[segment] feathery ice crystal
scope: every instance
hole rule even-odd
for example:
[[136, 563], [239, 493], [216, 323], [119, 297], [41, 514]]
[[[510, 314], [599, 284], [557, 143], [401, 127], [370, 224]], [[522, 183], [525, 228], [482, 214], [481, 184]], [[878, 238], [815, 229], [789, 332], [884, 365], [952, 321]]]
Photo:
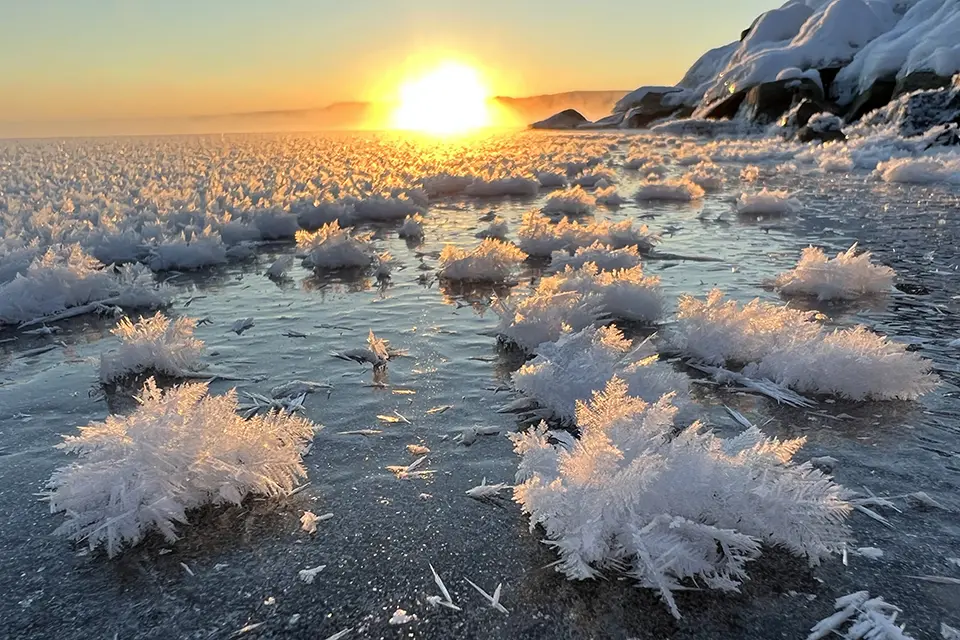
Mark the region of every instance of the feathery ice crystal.
[[350, 229], [341, 228], [339, 222], [334, 221], [324, 225], [314, 233], [302, 230], [297, 232], [296, 237], [298, 250], [306, 255], [303, 261], [304, 266], [317, 269], [367, 268], [375, 261], [376, 253], [370, 242], [371, 234], [353, 234]]
[[759, 192], [754, 194], [742, 193], [736, 203], [737, 214], [757, 216], [777, 216], [790, 214], [796, 212], [801, 204], [785, 190], [770, 190], [764, 188]]
[[563, 218], [558, 223], [535, 211], [525, 213], [517, 233], [520, 248], [529, 255], [547, 257], [556, 251], [571, 251], [600, 242], [617, 249], [635, 245], [641, 252], [651, 250], [659, 238], [644, 225], [635, 229], [631, 220], [624, 220], [618, 223], [612, 223], [606, 220], [582, 224]]
[[755, 299], [742, 306], [731, 300], [725, 300], [723, 291], [715, 289], [703, 300], [687, 295], [681, 297], [678, 304], [678, 321], [670, 336], [671, 345], [677, 350], [706, 364], [722, 366], [726, 363], [745, 363], [758, 361], [771, 352], [784, 348], [793, 343], [807, 343], [816, 339], [820, 332], [820, 326], [815, 322], [813, 313], [800, 311]]
[[596, 264], [587, 262], [577, 270], [569, 266], [556, 275], [544, 277], [539, 284], [547, 290], [552, 290], [576, 292], [582, 299], [597, 305], [598, 310], [605, 316], [616, 319], [645, 322], [652, 322], [662, 317], [663, 303], [659, 276], [645, 276], [640, 265], [626, 269], [611, 271], [600, 271]]
[[781, 274], [772, 282], [781, 294], [789, 296], [798, 295], [815, 296], [820, 300], [852, 300], [862, 296], [886, 293], [891, 288], [895, 274], [894, 270], [885, 266], [872, 264], [869, 251], [857, 255], [855, 244], [846, 251], [839, 253], [836, 258], [829, 259], [821, 249], [813, 247], [804, 248], [800, 261], [793, 270]]
[[227, 262], [227, 254], [225, 246], [220, 235], [207, 226], [202, 232], [189, 235], [183, 231], [178, 238], [162, 242], [150, 248], [150, 254], [145, 263], [154, 271], [179, 270], [196, 270], [205, 267], [223, 264]]
[[206, 383], [187, 384], [162, 392], [150, 378], [138, 398], [140, 406], [129, 416], [110, 415], [106, 420], [81, 427], [79, 436], [67, 436], [59, 448], [78, 454], [78, 461], [55, 470], [48, 484], [51, 513], [65, 512], [67, 520], [55, 532], [75, 540], [85, 540], [91, 549], [104, 546], [109, 556], [117, 555], [123, 547], [137, 545], [149, 532], [158, 531], [169, 541], [177, 540], [176, 523], [187, 523], [187, 511], [211, 503], [239, 503], [250, 493], [276, 497], [290, 491], [306, 473], [301, 461], [301, 452], [313, 435], [313, 424], [303, 418], [282, 413], [270, 413], [245, 420], [236, 414], [238, 405], [235, 390], [221, 396], [209, 396]]
[[631, 268], [641, 264], [641, 258], [636, 246], [630, 246], [619, 249], [615, 249], [598, 241], [587, 247], [578, 248], [572, 256], [567, 251], [556, 251], [551, 256], [551, 269], [559, 271], [567, 267], [578, 269], [587, 263], [593, 263], [600, 269], [606, 271]]
[[509, 231], [508, 225], [504, 219], [498, 216], [496, 216], [491, 219], [488, 227], [476, 233], [475, 237], [482, 239], [490, 238], [505, 241]]
[[[905, 625], [896, 625], [896, 619], [901, 610], [879, 598], [871, 598], [868, 591], [859, 591], [837, 599], [834, 604], [836, 612], [819, 622], [812, 629], [806, 640], [821, 640], [825, 638], [837, 636], [845, 640], [914, 640], [905, 633]], [[840, 629], [845, 626], [850, 627], [840, 636]], [[949, 640], [948, 635], [943, 633], [944, 640]]]
[[533, 353], [541, 343], [557, 341], [564, 333], [579, 331], [603, 319], [612, 318], [648, 322], [655, 320], [661, 316], [663, 302], [658, 278], [644, 276], [640, 266], [618, 271], [602, 272], [591, 262], [578, 269], [567, 267], [562, 273], [542, 278], [536, 289], [518, 303], [512, 306], [502, 303], [494, 308], [500, 316], [498, 331], [501, 338], [516, 345], [527, 352]]
[[52, 316], [65, 311], [96, 303], [115, 305], [130, 308], [156, 308], [168, 303], [169, 297], [166, 288], [156, 286], [150, 273], [141, 265], [125, 265], [119, 269], [116, 275], [95, 259], [83, 252], [79, 245], [55, 245], [34, 259], [24, 273], [19, 273], [10, 281], [0, 285], [0, 325], [27, 322], [39, 317]]
[[471, 282], [501, 282], [510, 278], [514, 268], [526, 260], [527, 255], [513, 244], [490, 238], [483, 240], [479, 246], [471, 250], [465, 250], [453, 245], [445, 245], [439, 257], [440, 270], [439, 275], [443, 279]]
[[119, 350], [101, 355], [100, 376], [101, 382], [109, 383], [121, 378], [149, 372], [175, 377], [189, 376], [201, 368], [200, 358], [204, 349], [203, 342], [194, 338], [195, 320], [181, 316], [173, 322], [159, 312], [151, 317], [145, 317], [135, 324], [127, 318], [122, 318], [110, 332], [122, 341]]
[[693, 580], [699, 586], [735, 592], [746, 575], [746, 563], [760, 556], [762, 544], [781, 546], [815, 564], [831, 554], [841, 551], [850, 534], [844, 522], [851, 510], [845, 490], [808, 463], [797, 465], [791, 461], [805, 440], [782, 441], [765, 437], [755, 426], [732, 439], [721, 439], [696, 423], [674, 436], [675, 407], [669, 394], [652, 404], [630, 396], [626, 383], [616, 377], [588, 403], [578, 402], [576, 417], [582, 436], [577, 440], [564, 431], [549, 431], [544, 423], [535, 429], [511, 435], [516, 453], [521, 456], [514, 498], [530, 516], [531, 529], [541, 524], [560, 557], [555, 569], [573, 580], [591, 579], [603, 572], [623, 570], [643, 587], [657, 590], [675, 618], [681, 615], [672, 594]]
[[649, 201], [653, 200], [687, 202], [704, 198], [705, 192], [699, 185], [688, 179], [680, 179], [654, 180], [643, 183], [634, 194], [634, 199], [640, 201]]
[[654, 402], [667, 393], [674, 392], [674, 403], [683, 409], [689, 402], [689, 383], [687, 377], [660, 360], [648, 340], [636, 347], [614, 326], [596, 328], [591, 326], [579, 332], [561, 336], [555, 343], [545, 342], [537, 346], [537, 357], [525, 364], [513, 377], [513, 387], [528, 397], [535, 400], [544, 411], [542, 417], [557, 419], [566, 424], [574, 423], [577, 402], [589, 400], [594, 392], [602, 390], [615, 375], [625, 382], [630, 394], [649, 402]]
[[585, 191], [579, 185], [565, 191], [557, 192], [548, 199], [542, 210], [544, 214], [555, 216], [567, 215], [572, 216], [581, 216], [590, 214], [596, 203], [596, 199]]
[[860, 327], [827, 331], [814, 319], [814, 314], [754, 300], [742, 307], [733, 301], [724, 300], [722, 291], [713, 290], [704, 301], [688, 296], [681, 297], [677, 321], [669, 338], [672, 347], [701, 362], [712, 365], [744, 365], [743, 374], [753, 379], [767, 379], [800, 392], [835, 395], [853, 400], [913, 400], [937, 386], [937, 377], [930, 372], [932, 363], [905, 349], [906, 345], [891, 341]]

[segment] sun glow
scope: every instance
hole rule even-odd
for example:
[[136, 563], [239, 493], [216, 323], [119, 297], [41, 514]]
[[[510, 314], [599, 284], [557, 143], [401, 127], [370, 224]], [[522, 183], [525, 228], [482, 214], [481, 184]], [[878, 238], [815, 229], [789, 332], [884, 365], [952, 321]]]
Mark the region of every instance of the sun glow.
[[445, 62], [402, 84], [399, 91], [399, 104], [392, 114], [392, 127], [396, 129], [421, 131], [436, 134], [457, 134], [492, 125], [493, 121], [490, 105], [490, 93], [480, 73], [471, 66], [456, 62]]

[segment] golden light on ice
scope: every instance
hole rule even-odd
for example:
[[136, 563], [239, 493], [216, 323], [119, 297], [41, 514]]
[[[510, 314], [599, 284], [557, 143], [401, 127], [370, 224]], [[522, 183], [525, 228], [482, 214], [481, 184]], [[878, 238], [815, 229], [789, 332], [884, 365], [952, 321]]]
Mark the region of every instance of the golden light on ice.
[[449, 134], [462, 133], [492, 125], [493, 121], [489, 103], [489, 91], [480, 73], [471, 66], [456, 62], [445, 62], [402, 84], [399, 91], [399, 104], [392, 114], [391, 125], [396, 129], [420, 131], [438, 134]]

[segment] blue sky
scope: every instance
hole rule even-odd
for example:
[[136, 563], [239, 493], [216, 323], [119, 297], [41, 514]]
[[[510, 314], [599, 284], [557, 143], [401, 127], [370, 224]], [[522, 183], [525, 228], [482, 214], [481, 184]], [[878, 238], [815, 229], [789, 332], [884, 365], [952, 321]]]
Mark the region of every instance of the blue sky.
[[739, 0], [733, 4], [702, 0], [475, 0], [454, 2], [433, 0], [281, 0], [257, 2], [249, 0], [0, 0], [0, 121], [185, 115], [322, 106], [333, 101], [375, 98], [391, 89], [409, 58], [424, 60], [448, 51], [488, 69], [495, 93], [528, 95], [578, 89], [631, 89], [643, 84], [673, 84], [704, 50], [736, 39], [757, 14], [781, 3], [761, 0]]

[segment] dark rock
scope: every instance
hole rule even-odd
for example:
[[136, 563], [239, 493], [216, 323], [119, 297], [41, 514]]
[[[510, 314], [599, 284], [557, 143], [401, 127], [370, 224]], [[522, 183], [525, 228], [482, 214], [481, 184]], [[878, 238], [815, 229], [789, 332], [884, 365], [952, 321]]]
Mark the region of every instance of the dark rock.
[[823, 68], [818, 70], [825, 95], [830, 95], [832, 87], [836, 77], [841, 69], [844, 67], [831, 67]]
[[893, 98], [897, 82], [892, 78], [882, 78], [875, 81], [871, 87], [858, 96], [849, 107], [844, 117], [846, 122], [854, 122], [870, 112], [883, 107]]
[[953, 78], [949, 76], [941, 76], [933, 72], [927, 71], [917, 71], [897, 80], [894, 91], [893, 97], [897, 97], [901, 95], [921, 90], [935, 90], [950, 87]]
[[781, 119], [779, 125], [784, 128], [799, 129], [805, 127], [811, 118], [815, 115], [821, 113], [828, 113], [838, 115], [841, 109], [833, 103], [825, 101], [820, 101], [812, 99], [802, 99], [789, 110]]
[[823, 90], [816, 82], [808, 78], [795, 78], [760, 84], [751, 88], [746, 94], [743, 105], [744, 114], [752, 121], [763, 124], [774, 122], [790, 109], [798, 100], [807, 99], [819, 102], [824, 100]]
[[902, 95], [880, 108], [873, 111], [862, 118], [862, 123], [871, 126], [896, 126], [900, 135], [910, 137], [921, 135], [936, 127], [960, 122], [960, 92], [950, 89], [919, 91]]
[[576, 126], [577, 129], [614, 129], [619, 127], [624, 118], [625, 113], [614, 113], [610, 115], [593, 122], [584, 122]]
[[574, 109], [567, 109], [541, 121], [531, 124], [529, 128], [536, 129], [573, 129], [584, 123], [589, 122], [584, 116]]
[[949, 146], [956, 146], [960, 145], [960, 132], [958, 132], [956, 124], [948, 128], [946, 128], [931, 138], [928, 142], [927, 149], [934, 147]]
[[743, 103], [747, 93], [743, 91], [739, 91], [726, 98], [720, 99], [703, 108], [702, 113], [702, 118], [711, 120], [724, 119], [732, 119], [737, 115]]
[[846, 136], [841, 130], [831, 130], [821, 131], [809, 126], [803, 126], [797, 133], [797, 140], [801, 142], [809, 142], [818, 141], [822, 142], [839, 141], [846, 141]]
[[622, 126], [624, 128], [635, 129], [644, 128], [656, 121], [674, 116], [680, 110], [675, 106], [667, 108], [663, 108], [656, 110], [647, 110], [642, 107], [633, 108], [624, 115]]

